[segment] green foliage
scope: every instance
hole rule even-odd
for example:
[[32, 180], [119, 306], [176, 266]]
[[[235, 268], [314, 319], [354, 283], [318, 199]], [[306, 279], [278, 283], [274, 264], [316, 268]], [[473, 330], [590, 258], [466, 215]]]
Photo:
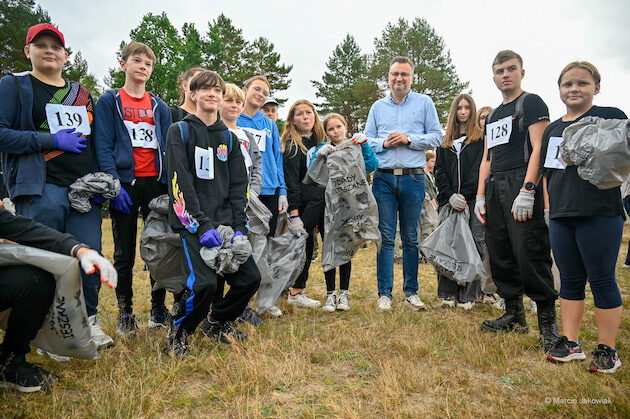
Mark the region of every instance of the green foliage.
[[327, 63], [327, 70], [324, 74], [321, 81], [312, 81], [313, 86], [318, 89], [316, 96], [324, 100], [319, 105], [323, 113], [337, 112], [344, 116], [348, 124], [348, 133], [354, 133], [363, 129], [372, 103], [378, 98], [379, 90], [377, 83], [369, 78], [368, 69], [368, 56], [362, 53], [359, 46], [351, 35], [347, 34], [343, 41], [336, 47]]
[[39, 6], [35, 6], [34, 0], [2, 0], [0, 3], [0, 46], [0, 73], [4, 74], [12, 72], [19, 72], [31, 69], [31, 64], [24, 54], [24, 50], [26, 34], [29, 27], [39, 23], [51, 22], [50, 15]]
[[[292, 65], [285, 65], [280, 63], [280, 54], [274, 51], [274, 44], [264, 37], [260, 37], [250, 43], [244, 54], [245, 73], [249, 76], [256, 74], [265, 74], [271, 85], [272, 92], [287, 90], [292, 82], [287, 77], [293, 67]], [[281, 104], [287, 100], [280, 98], [273, 96]]]

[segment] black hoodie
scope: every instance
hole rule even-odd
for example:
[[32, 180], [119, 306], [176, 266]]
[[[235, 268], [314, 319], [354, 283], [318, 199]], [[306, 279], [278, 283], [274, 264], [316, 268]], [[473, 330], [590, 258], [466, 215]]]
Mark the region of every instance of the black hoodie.
[[[189, 114], [180, 122], [189, 126], [189, 137], [187, 145], [184, 144], [179, 124], [175, 123], [168, 130], [166, 145], [168, 176], [168, 188], [171, 204], [169, 211], [169, 222], [175, 231], [187, 230], [192, 233], [197, 233], [199, 237], [209, 230], [222, 225], [230, 226], [235, 230], [247, 234], [245, 209], [247, 202], [247, 189], [248, 179], [239, 141], [227, 128], [221, 120], [208, 127], [195, 115]], [[210, 179], [199, 170], [200, 159], [207, 154], [211, 148], [213, 169], [204, 173], [213, 173], [214, 177]], [[203, 168], [208, 167], [207, 161]]]
[[462, 144], [462, 148], [458, 156], [455, 147], [446, 148], [438, 147], [436, 151], [435, 178], [438, 191], [438, 195], [437, 199], [439, 207], [448, 204], [450, 196], [455, 193], [463, 195], [468, 202], [475, 200], [478, 182], [479, 170], [484, 150], [484, 143], [482, 138], [469, 144]]

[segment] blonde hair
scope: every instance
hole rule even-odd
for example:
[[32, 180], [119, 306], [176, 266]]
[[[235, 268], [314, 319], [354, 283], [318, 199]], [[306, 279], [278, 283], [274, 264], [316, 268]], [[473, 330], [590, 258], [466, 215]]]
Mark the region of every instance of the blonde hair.
[[446, 131], [442, 145], [443, 148], [450, 148], [453, 144], [454, 140], [458, 138], [460, 133], [460, 124], [457, 118], [457, 107], [462, 100], [466, 100], [470, 106], [470, 115], [464, 126], [464, 131], [467, 138], [466, 144], [477, 141], [483, 136], [483, 133], [477, 122], [476, 104], [470, 95], [465, 93], [461, 93], [452, 102], [448, 118]]
[[[323, 129], [326, 136], [327, 138], [326, 132], [327, 126], [333, 119], [337, 119], [338, 120], [343, 124], [347, 131], [347, 123], [345, 119], [341, 114], [337, 113], [329, 113], [323, 118], [322, 123]], [[348, 133], [346, 131], [346, 137]]]
[[301, 134], [297, 130], [294, 124], [294, 116], [296, 107], [300, 105], [308, 105], [312, 110], [314, 114], [314, 124], [312, 133], [315, 137], [316, 145], [319, 145], [322, 141], [324, 137], [324, 130], [318, 114], [313, 104], [307, 100], [304, 99], [294, 102], [289, 111], [281, 139], [281, 149], [282, 153], [286, 153], [288, 151], [293, 151], [292, 157], [296, 155], [299, 147], [306, 155], [307, 150], [303, 143]]
[[262, 75], [255, 75], [246, 80], [243, 87], [244, 88], [248, 88], [254, 81], [258, 80], [262, 81], [267, 84], [268, 87], [271, 88], [270, 84], [266, 76]]
[[[477, 110], [477, 124], [480, 128], [481, 130], [481, 125], [480, 121], [481, 119], [481, 115], [484, 113], [482, 112], [487, 112], [486, 118], [493, 110], [494, 109], [490, 106], [483, 106], [483, 107]], [[482, 136], [483, 134], [483, 128], [482, 130]]]
[[245, 101], [245, 96], [242, 90], [236, 85], [232, 83], [226, 83], [225, 88], [225, 92], [223, 98], [225, 99], [229, 99], [238, 100], [242, 103], [246, 102]]
[[147, 45], [143, 43], [135, 41], [133, 41], [124, 46], [121, 51], [121, 59], [126, 62], [130, 56], [135, 55], [141, 54], [145, 54], [153, 62], [154, 66], [156, 62], [156, 57], [154, 53], [151, 48]]
[[585, 69], [584, 70], [590, 73], [594, 80], [596, 85], [599, 85], [601, 81], [601, 77], [599, 71], [594, 65], [589, 62], [585, 61], [574, 61], [565, 66], [563, 70], [562, 70], [558, 79], [558, 86], [560, 86], [562, 77], [569, 71], [575, 68]]

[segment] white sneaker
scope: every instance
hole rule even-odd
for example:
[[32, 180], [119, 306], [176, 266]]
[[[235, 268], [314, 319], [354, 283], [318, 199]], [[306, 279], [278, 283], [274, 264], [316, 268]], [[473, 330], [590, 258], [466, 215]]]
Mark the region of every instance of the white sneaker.
[[621, 265], [621, 268], [626, 269], [630, 269], [630, 264], [623, 263], [625, 264]]
[[537, 305], [535, 301], [534, 300], [530, 300], [530, 307], [531, 311], [533, 314], [537, 314]]
[[380, 297], [379, 298], [377, 302], [377, 311], [390, 311], [392, 307], [391, 306], [391, 299], [384, 295]]
[[492, 305], [495, 309], [501, 310], [505, 311], [506, 307], [505, 306], [505, 302], [504, 298], [499, 297]]
[[452, 308], [456, 306], [456, 302], [454, 298], [455, 297], [447, 297], [449, 298], [442, 299], [441, 306], [444, 307]]
[[88, 323], [90, 327], [92, 338], [96, 345], [98, 350], [108, 348], [112, 346], [114, 342], [112, 338], [103, 331], [101, 327], [100, 320], [97, 314], [88, 317]]
[[457, 303], [457, 307], [463, 310], [472, 310], [475, 306], [475, 302], [473, 301], [468, 301], [470, 302], [461, 303]]
[[426, 310], [426, 306], [424, 302], [419, 298], [417, 294], [411, 294], [405, 299], [405, 303], [410, 306], [413, 310], [417, 311], [422, 310]]
[[278, 306], [273, 305], [264, 312], [266, 313], [273, 317], [279, 317], [283, 315], [283, 314], [282, 310], [277, 307]]
[[39, 348], [38, 347], [36, 351], [38, 355], [42, 356], [46, 356], [53, 360], [57, 362], [68, 362], [70, 361], [70, 357], [59, 355], [45, 351]]
[[288, 298], [287, 300], [288, 304], [299, 305], [297, 306], [312, 308], [316, 308], [320, 306], [321, 302], [317, 300], [312, 299], [308, 297], [302, 292], [295, 295], [288, 294]]
[[331, 293], [327, 294], [327, 298], [322, 308], [325, 311], [329, 312], [333, 312], [336, 310], [337, 300], [337, 292], [336, 290]]
[[341, 290], [338, 297], [337, 302], [337, 310], [347, 311], [350, 309], [349, 302], [349, 294], [348, 290]]

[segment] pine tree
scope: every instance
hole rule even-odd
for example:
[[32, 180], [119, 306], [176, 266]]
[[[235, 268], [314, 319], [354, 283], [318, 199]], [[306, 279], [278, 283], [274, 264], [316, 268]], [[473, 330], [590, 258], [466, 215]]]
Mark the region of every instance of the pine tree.
[[243, 56], [245, 64], [245, 73], [250, 77], [257, 74], [262, 74], [266, 76], [270, 83], [271, 87], [271, 95], [280, 103], [284, 103], [286, 99], [275, 97], [275, 92], [283, 91], [289, 88], [291, 81], [288, 76], [293, 67], [292, 65], [285, 65], [280, 62], [280, 54], [274, 50], [274, 44], [264, 37], [259, 37], [250, 44]]

